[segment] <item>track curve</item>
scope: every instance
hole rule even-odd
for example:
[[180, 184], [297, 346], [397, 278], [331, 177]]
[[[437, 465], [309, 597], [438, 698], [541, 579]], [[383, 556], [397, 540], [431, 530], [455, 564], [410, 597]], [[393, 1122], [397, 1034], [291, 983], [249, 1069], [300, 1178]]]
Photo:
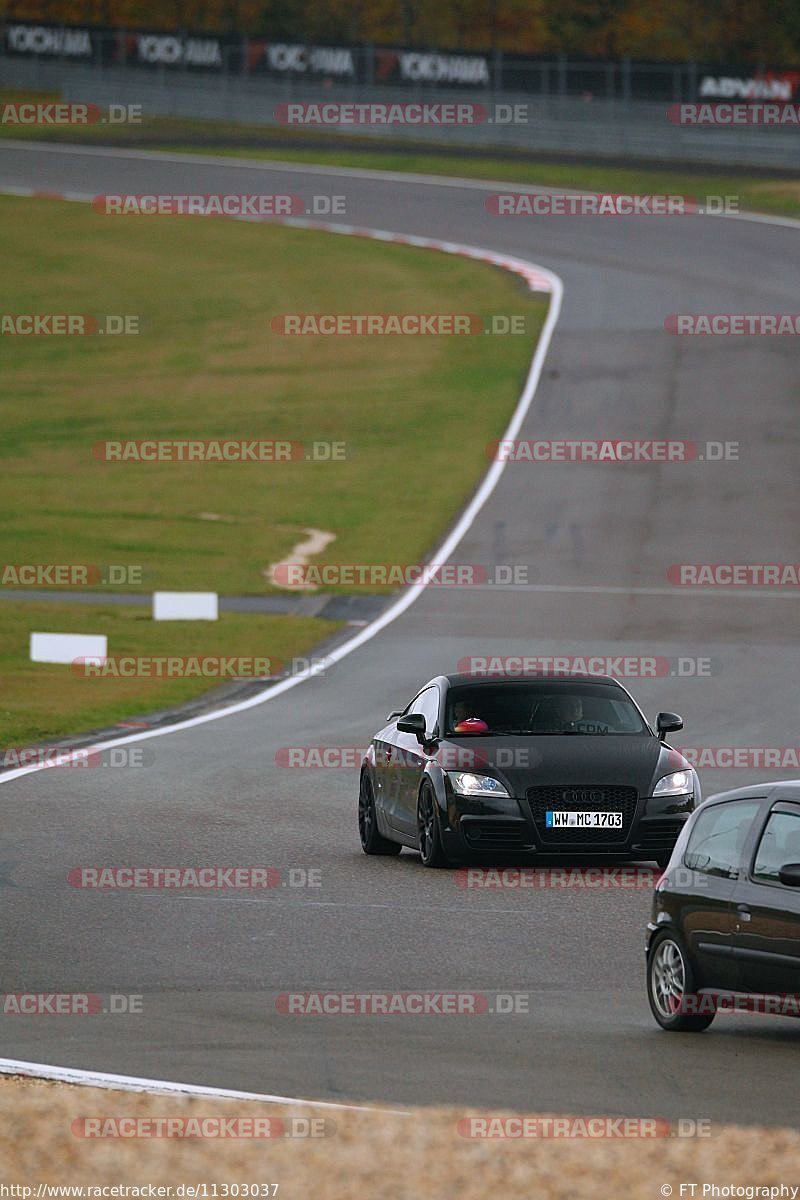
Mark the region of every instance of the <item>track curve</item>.
[[[141, 1016], [0, 1020], [0, 1052], [10, 1057], [263, 1092], [405, 1104], [439, 1102], [527, 1109], [785, 1123], [799, 1026], [786, 1020], [729, 1016], [704, 1037], [664, 1037], [653, 1025], [643, 992], [643, 933], [650, 897], [642, 892], [464, 892], [449, 873], [425, 872], [410, 853], [395, 861], [363, 860], [355, 835], [353, 779], [348, 772], [286, 771], [272, 765], [279, 746], [364, 743], [379, 719], [431, 674], [472, 653], [638, 653], [711, 657], [710, 678], [643, 680], [632, 688], [647, 709], [676, 708], [686, 717], [685, 745], [791, 746], [796, 743], [796, 600], [784, 594], [669, 592], [665, 570], [676, 562], [779, 562], [796, 560], [797, 364], [788, 339], [676, 339], [662, 330], [672, 312], [792, 312], [796, 307], [795, 229], [782, 225], [693, 218], [493, 218], [483, 207], [489, 186], [345, 172], [335, 175], [350, 223], [482, 246], [542, 263], [565, 281], [564, 306], [522, 437], [668, 437], [740, 442], [740, 461], [657, 466], [511, 465], [462, 542], [456, 556], [467, 563], [527, 563], [536, 590], [463, 594], [429, 588], [401, 617], [332, 669], [256, 709], [154, 740], [155, 766], [144, 772], [42, 772], [4, 785], [4, 834], [18, 887], [5, 889], [2, 926], [4, 990], [142, 993], [146, 1001]], [[327, 170], [178, 156], [15, 148], [2, 148], [0, 185], [94, 192], [312, 190], [326, 188]], [[64, 874], [78, 863], [249, 863], [256, 851], [261, 862], [321, 869], [321, 889], [253, 896], [96, 895], [65, 888]], [[409, 989], [529, 992], [529, 1014], [487, 1017], [289, 1017], [275, 1011], [274, 995], [288, 991]], [[706, 793], [753, 778], [743, 771], [701, 772]]]

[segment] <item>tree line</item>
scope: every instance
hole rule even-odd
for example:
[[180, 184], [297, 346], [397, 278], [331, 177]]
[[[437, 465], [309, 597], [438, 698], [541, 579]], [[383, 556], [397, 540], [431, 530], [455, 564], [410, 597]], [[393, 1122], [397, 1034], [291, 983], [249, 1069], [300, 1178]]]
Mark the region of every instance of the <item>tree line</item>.
[[565, 54], [573, 58], [629, 58], [646, 61], [693, 61], [790, 67], [800, 65], [800, 5], [797, 0], [589, 0], [391, 0], [37, 0], [0, 0], [0, 18], [52, 23], [91, 24], [170, 31], [185, 30], [243, 34], [293, 42], [352, 45], [361, 43], [470, 51], [498, 50], [549, 56]]

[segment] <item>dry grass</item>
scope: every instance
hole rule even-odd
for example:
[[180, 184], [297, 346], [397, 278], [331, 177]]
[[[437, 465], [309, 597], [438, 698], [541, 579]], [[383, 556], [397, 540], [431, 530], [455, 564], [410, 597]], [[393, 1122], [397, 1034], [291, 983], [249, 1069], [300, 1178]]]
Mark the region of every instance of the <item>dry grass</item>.
[[[457, 1125], [464, 1112], [456, 1109], [417, 1110], [408, 1117], [380, 1111], [346, 1112], [197, 1098], [125, 1093], [18, 1079], [0, 1080], [0, 1166], [5, 1182], [99, 1185], [279, 1183], [277, 1197], [322, 1200], [485, 1200], [490, 1196], [538, 1200], [607, 1200], [611, 1197], [656, 1198], [667, 1183], [678, 1197], [680, 1182], [713, 1183], [722, 1186], [791, 1184], [800, 1172], [800, 1133], [789, 1130], [713, 1126], [709, 1138], [616, 1140], [468, 1140], [458, 1134]], [[177, 1117], [236, 1116], [325, 1119], [328, 1136], [269, 1140], [87, 1139], [73, 1135], [72, 1121], [85, 1116]]]

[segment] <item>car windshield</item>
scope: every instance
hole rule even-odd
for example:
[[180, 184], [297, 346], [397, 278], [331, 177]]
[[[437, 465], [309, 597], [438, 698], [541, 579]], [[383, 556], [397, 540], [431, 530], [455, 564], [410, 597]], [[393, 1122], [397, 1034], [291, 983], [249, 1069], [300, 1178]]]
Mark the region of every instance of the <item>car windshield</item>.
[[453, 686], [448, 693], [446, 719], [446, 734], [458, 736], [530, 735], [541, 736], [598, 735], [648, 735], [648, 730], [636, 708], [624, 691], [612, 684], [587, 684], [579, 682], [527, 681], [508, 683]]

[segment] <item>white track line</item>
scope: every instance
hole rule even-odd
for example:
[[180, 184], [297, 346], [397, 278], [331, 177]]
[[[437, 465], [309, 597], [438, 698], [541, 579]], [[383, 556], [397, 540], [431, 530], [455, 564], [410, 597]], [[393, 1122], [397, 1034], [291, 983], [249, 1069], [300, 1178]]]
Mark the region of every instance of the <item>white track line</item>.
[[[287, 218], [269, 222], [402, 244], [467, 257], [509, 270], [523, 277], [532, 292], [549, 292], [551, 298], [546, 317], [522, 393], [502, 438], [512, 441], [518, 432], [534, 398], [547, 352], [560, 312], [563, 293], [562, 281], [557, 275], [535, 264], [516, 257], [458, 243], [396, 234], [389, 231], [360, 228], [296, 218]], [[60, 756], [60, 762], [66, 764], [77, 754], [85, 754], [87, 749], [101, 750], [168, 735], [227, 717], [260, 705], [284, 693], [336, 663], [370, 640], [407, 610], [429, 585], [421, 583], [410, 587], [380, 616], [312, 667], [268, 687], [248, 699], [197, 717], [190, 718], [162, 728], [139, 732], [95, 743], [78, 751]], [[449, 535], [428, 562], [434, 564], [446, 563], [495, 489], [506, 466], [506, 462], [496, 460], [491, 465], [472, 499]], [[36, 189], [0, 186], [0, 194], [30, 197], [43, 197], [90, 203], [95, 196], [80, 192], [55, 193]], [[0, 784], [43, 770], [59, 769], [46, 763], [36, 763], [0, 774]]]
[[[534, 397], [547, 351], [560, 311], [563, 289], [561, 281], [555, 274], [526, 261], [459, 244], [397, 235], [387, 231], [367, 230], [294, 219], [281, 223], [427, 248], [488, 262], [521, 275], [532, 291], [550, 291], [551, 297], [548, 312], [521, 396], [503, 437], [512, 440], [518, 431]], [[254, 1094], [100, 1073], [0, 1058], [0, 1074], [17, 1074], [82, 1085], [133, 1091], [184, 1094], [354, 1111], [376, 1111], [362, 1106], [303, 1100], [267, 1094]], [[240, 712], [270, 700], [316, 674], [320, 670], [340, 660], [370, 639], [414, 603], [427, 585], [421, 584], [409, 588], [383, 615], [311, 668], [268, 688], [246, 701], [160, 729], [135, 734], [94, 744], [93, 749], [110, 748], [175, 732]], [[430, 561], [437, 563], [446, 561], [465, 534], [494, 489], [505, 467], [505, 462], [495, 461], [454, 529]], [[39, 764], [0, 774], [0, 784], [48, 767]], [[53, 197], [78, 202], [91, 202], [93, 195], [69, 191]], [[7, 188], [0, 192], [20, 196], [53, 195], [31, 189]]]
[[[502, 438], [511, 441], [518, 432], [534, 398], [545, 359], [560, 312], [564, 286], [559, 276], [524, 260], [458, 244], [401, 236], [385, 231], [365, 230], [294, 219], [283, 223], [387, 241], [396, 241], [486, 261], [524, 276], [531, 290], [550, 290], [551, 301], [522, 394]], [[360, 1106], [307, 1101], [120, 1076], [0, 1058], [0, 1073], [25, 1075], [83, 1085], [136, 1091], [199, 1095], [357, 1111], [377, 1111]], [[93, 749], [113, 747], [175, 732], [242, 711], [271, 699], [317, 673], [320, 663], [314, 668], [285, 680], [244, 702], [158, 730], [133, 735], [97, 744]], [[458, 545], [493, 492], [506, 464], [495, 460], [452, 532], [430, 561], [443, 563]], [[342, 168], [309, 170], [294, 163], [282, 165], [299, 173], [320, 173], [448, 186], [506, 189], [514, 184], [387, 172], [372, 172]], [[383, 615], [323, 660], [324, 667], [336, 662], [366, 642], [405, 611], [418, 597], [427, 585], [421, 584], [408, 589]], [[212, 156], [163, 155], [158, 152], [115, 152], [95, 148], [89, 153], [131, 158], [149, 158], [243, 166], [260, 169], [280, 169], [281, 164]], [[800, 221], [749, 214], [719, 214], [726, 219], [752, 220], [767, 224], [800, 228]], [[0, 783], [43, 769], [54, 769], [39, 764], [0, 775]], [[31, 196], [52, 194], [12, 187], [0, 189], [0, 194]], [[83, 202], [92, 200], [91, 194], [61, 193], [61, 198]], [[57, 147], [60, 153], [87, 153], [79, 147]], [[18, 142], [0, 139], [0, 147], [20, 149]], [[25, 149], [50, 149], [54, 147], [30, 146]]]
[[9, 1059], [0, 1059], [0, 1074], [17, 1075], [97, 1088], [160, 1094], [201, 1096], [209, 1098], [249, 1101], [335, 1110], [390, 1113], [397, 1115], [411, 1115], [404, 1110], [388, 1109], [383, 1107], [321, 1101], [311, 1101], [277, 1095], [254, 1093], [175, 1082], [83, 1070], [77, 1068], [53, 1066]]

